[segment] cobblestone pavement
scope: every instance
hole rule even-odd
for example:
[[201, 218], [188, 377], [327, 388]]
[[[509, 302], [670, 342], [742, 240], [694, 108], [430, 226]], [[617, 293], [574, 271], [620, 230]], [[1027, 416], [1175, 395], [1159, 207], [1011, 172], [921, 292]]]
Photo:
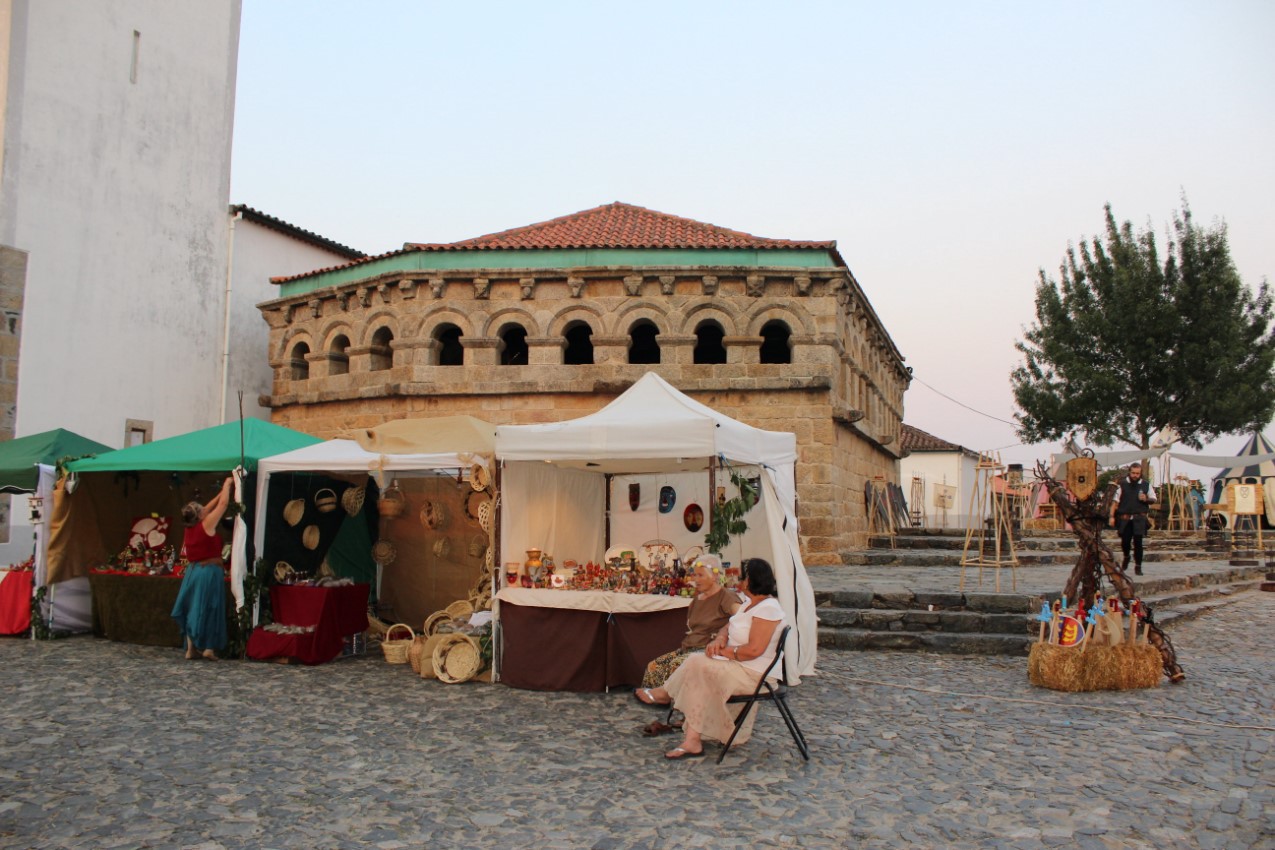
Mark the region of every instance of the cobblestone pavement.
[[792, 704], [811, 744], [813, 761], [803, 764], [772, 707], [765, 706], [753, 740], [716, 766], [712, 758], [668, 764], [660, 756], [669, 739], [643, 739], [637, 729], [656, 715], [627, 694], [532, 693], [479, 683], [448, 686], [369, 656], [312, 668], [241, 662], [184, 662], [179, 651], [129, 646], [84, 637], [44, 643], [0, 639], [0, 682], [5, 720], [0, 735], [0, 848], [501, 848], [862, 847], [1270, 848], [1275, 845], [1275, 688], [1270, 640], [1275, 594], [1252, 592], [1219, 613], [1172, 627], [1188, 680], [1135, 693], [1063, 694], [1029, 687], [1023, 658], [823, 652], [819, 674], [794, 691]]

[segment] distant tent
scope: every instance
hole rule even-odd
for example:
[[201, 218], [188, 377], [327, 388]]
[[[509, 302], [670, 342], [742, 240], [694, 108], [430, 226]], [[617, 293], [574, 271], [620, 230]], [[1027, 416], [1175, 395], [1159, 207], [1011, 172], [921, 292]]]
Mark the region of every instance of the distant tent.
[[[1275, 452], [1275, 448], [1263, 434], [1254, 433], [1248, 442], [1236, 456], [1237, 464], [1223, 470], [1213, 479], [1211, 503], [1219, 503], [1223, 501], [1225, 488], [1229, 483], [1246, 483], [1257, 484], [1261, 487], [1265, 500], [1266, 516], [1268, 524], [1275, 525], [1275, 459], [1268, 457]], [[1245, 463], [1244, 458], [1254, 458], [1257, 462]]]
[[60, 460], [68, 457], [75, 458], [109, 452], [111, 448], [64, 429], [57, 429], [6, 441], [0, 443], [0, 493], [23, 493], [36, 491], [38, 482], [38, 464], [53, 466]]

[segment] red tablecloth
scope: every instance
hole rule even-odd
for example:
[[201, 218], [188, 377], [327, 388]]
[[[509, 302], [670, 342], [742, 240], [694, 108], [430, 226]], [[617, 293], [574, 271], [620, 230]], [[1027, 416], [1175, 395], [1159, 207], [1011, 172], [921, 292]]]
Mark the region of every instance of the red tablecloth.
[[13, 571], [0, 571], [0, 634], [9, 635], [22, 634], [30, 627], [30, 608], [33, 589], [33, 572], [25, 570]]
[[514, 687], [539, 690], [582, 691], [602, 691], [612, 686], [639, 686], [646, 666], [655, 657], [678, 648], [686, 631], [686, 609], [680, 608], [634, 614], [612, 614], [605, 612], [519, 605], [501, 601], [500, 616], [502, 636], [501, 683]]
[[344, 637], [367, 630], [367, 604], [370, 587], [367, 583], [334, 587], [319, 587], [276, 585], [270, 589], [272, 614], [276, 623], [298, 626], [315, 626], [314, 631], [306, 634], [278, 634], [259, 627], [252, 632], [247, 647], [247, 657], [260, 660], [284, 657], [295, 658], [306, 664], [321, 664], [340, 656]]

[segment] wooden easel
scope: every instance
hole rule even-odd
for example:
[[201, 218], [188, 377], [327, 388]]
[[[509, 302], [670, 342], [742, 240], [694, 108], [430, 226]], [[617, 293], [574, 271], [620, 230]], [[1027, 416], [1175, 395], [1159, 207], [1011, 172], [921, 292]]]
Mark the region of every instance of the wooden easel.
[[934, 506], [939, 512], [939, 528], [948, 528], [948, 510], [955, 507], [955, 502], [957, 487], [943, 483], [934, 486], [933, 501]]
[[1194, 516], [1187, 503], [1190, 486], [1189, 479], [1184, 475], [1179, 475], [1174, 477], [1172, 484], [1164, 485], [1168, 492], [1168, 510], [1167, 529], [1171, 531], [1194, 531]]
[[985, 566], [995, 568], [995, 592], [1000, 592], [1000, 566], [1011, 567], [1012, 588], [1016, 591], [1016, 569], [1018, 561], [1013, 541], [1013, 530], [1008, 494], [996, 494], [995, 480], [1002, 469], [999, 458], [992, 454], [980, 454], [976, 469], [975, 485], [971, 495], [965, 543], [961, 561], [960, 589], [964, 590], [966, 566], [977, 566], [979, 587], [982, 582], [982, 570]]
[[925, 485], [924, 479], [919, 476], [912, 476], [909, 500], [909, 509], [912, 528], [924, 528], [926, 524], [926, 514], [924, 501]]
[[1241, 531], [1256, 533], [1256, 552], [1263, 555], [1265, 551], [1262, 530], [1261, 515], [1265, 513], [1264, 496], [1261, 484], [1233, 482], [1226, 486], [1226, 500], [1231, 513], [1233, 524], [1231, 538], [1232, 557], [1236, 556], [1238, 548], [1237, 542]]

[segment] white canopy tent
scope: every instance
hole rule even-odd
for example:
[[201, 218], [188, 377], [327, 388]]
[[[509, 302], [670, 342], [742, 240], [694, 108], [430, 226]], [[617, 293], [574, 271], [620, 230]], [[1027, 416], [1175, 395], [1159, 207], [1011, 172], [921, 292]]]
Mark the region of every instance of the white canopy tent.
[[[647, 373], [623, 394], [594, 414], [559, 423], [497, 427], [496, 455], [501, 465], [500, 551], [506, 559], [534, 547], [563, 558], [598, 557], [605, 551], [607, 542], [637, 545], [651, 537], [670, 541], [681, 551], [702, 542], [711, 513], [709, 476], [715, 474], [715, 485], [733, 494], [727, 469], [760, 479], [760, 502], [745, 517], [750, 529], [739, 540], [732, 540], [723, 558], [762, 556], [775, 568], [781, 605], [792, 628], [785, 653], [790, 682], [814, 673], [817, 645], [817, 624], [813, 593], [800, 552], [795, 513], [796, 437], [791, 433], [766, 431], [741, 423], [686, 396], [654, 373]], [[706, 526], [691, 531], [681, 518], [692, 503], [701, 508]], [[665, 511], [661, 496], [666, 487], [674, 490], [677, 512]], [[636, 508], [627, 498], [636, 483]]]

